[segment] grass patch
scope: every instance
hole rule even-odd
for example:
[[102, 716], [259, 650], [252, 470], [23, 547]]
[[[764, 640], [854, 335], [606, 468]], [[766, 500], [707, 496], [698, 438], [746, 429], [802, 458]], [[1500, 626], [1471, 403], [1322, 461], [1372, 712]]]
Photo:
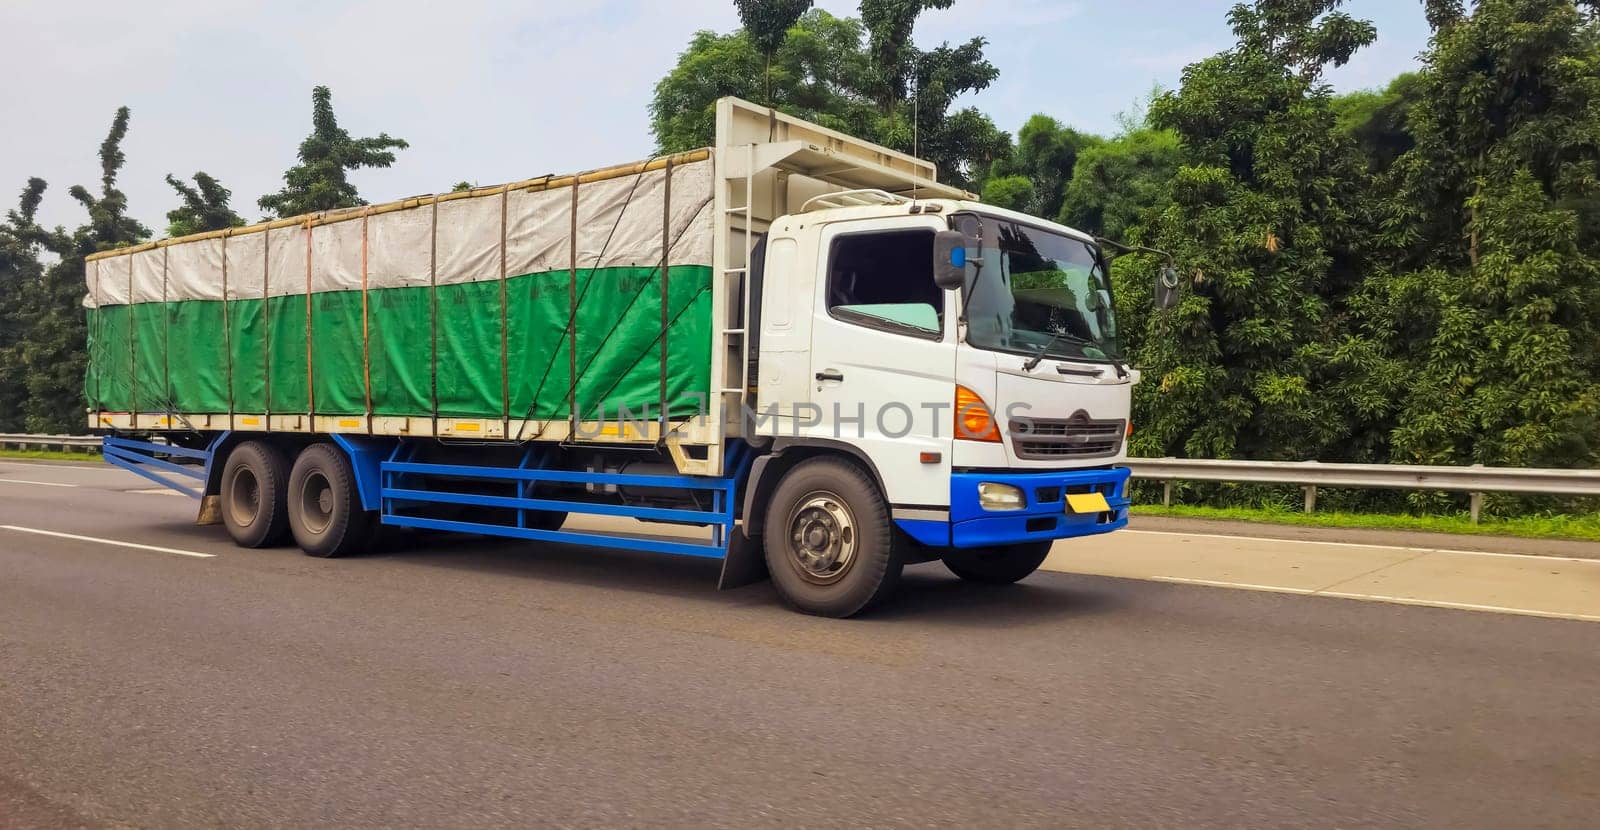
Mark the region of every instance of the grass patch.
[[1419, 516], [1400, 514], [1380, 514], [1329, 512], [1307, 513], [1286, 509], [1238, 507], [1174, 506], [1139, 504], [1133, 507], [1134, 515], [1239, 521], [1318, 527], [1359, 528], [1463, 534], [1600, 541], [1600, 514], [1564, 515], [1540, 515], [1507, 518], [1486, 516], [1475, 526], [1467, 514]]
[[98, 452], [46, 450], [0, 449], [0, 458], [13, 459], [52, 460], [90, 462], [98, 462], [102, 459]]

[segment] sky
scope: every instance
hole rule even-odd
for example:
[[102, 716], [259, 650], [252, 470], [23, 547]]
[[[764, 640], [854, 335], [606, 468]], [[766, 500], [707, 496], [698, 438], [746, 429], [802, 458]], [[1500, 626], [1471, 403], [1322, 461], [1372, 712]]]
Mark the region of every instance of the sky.
[[[134, 215], [161, 236], [177, 198], [163, 178], [206, 170], [234, 192], [233, 208], [251, 221], [261, 217], [254, 199], [277, 189], [310, 125], [310, 91], [317, 83], [331, 86], [340, 124], [357, 137], [385, 132], [411, 142], [392, 168], [352, 174], [364, 198], [376, 202], [447, 190], [458, 180], [484, 185], [631, 161], [651, 154], [647, 107], [652, 89], [698, 29], [728, 32], [739, 25], [731, 0], [453, 0], [443, 3], [426, 0], [6, 0], [0, 7], [0, 92], [0, 206], [9, 209], [30, 175], [50, 182], [40, 219], [47, 224], [80, 225], [84, 213], [65, 192], [72, 183], [99, 190], [97, 149], [119, 104], [133, 109], [120, 182]], [[926, 13], [914, 36], [923, 48], [982, 35], [1000, 76], [992, 87], [967, 99], [1012, 132], [1038, 111], [1078, 128], [1105, 134], [1156, 85], [1176, 87], [1185, 65], [1232, 45], [1222, 0], [957, 0], [952, 9]], [[1379, 41], [1326, 78], [1338, 90], [1378, 87], [1414, 65], [1429, 36], [1420, 0], [1349, 0], [1345, 9], [1378, 25]], [[855, 15], [856, 0], [818, 0], [818, 6], [836, 15]]]

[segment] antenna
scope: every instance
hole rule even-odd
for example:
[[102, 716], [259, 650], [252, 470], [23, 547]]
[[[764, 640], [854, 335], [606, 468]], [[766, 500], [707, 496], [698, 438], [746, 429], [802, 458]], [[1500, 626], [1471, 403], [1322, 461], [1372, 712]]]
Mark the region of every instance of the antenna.
[[[920, 104], [920, 57], [914, 65], [913, 79], [913, 151], [912, 156], [920, 161], [919, 138]], [[914, 205], [917, 199], [919, 184], [917, 173], [921, 163], [913, 163], [912, 168], [912, 177], [913, 185], [911, 198]]]

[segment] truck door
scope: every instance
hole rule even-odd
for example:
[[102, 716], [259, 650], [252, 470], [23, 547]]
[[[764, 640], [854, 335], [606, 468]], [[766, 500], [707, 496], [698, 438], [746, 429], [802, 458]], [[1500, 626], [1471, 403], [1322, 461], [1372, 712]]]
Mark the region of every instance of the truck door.
[[806, 430], [814, 437], [848, 443], [864, 451], [876, 468], [894, 505], [939, 506], [948, 505], [956, 350], [954, 293], [941, 290], [933, 283], [933, 237], [944, 225], [931, 218], [894, 217], [832, 224], [821, 231], [811, 338], [811, 401], [817, 423]]

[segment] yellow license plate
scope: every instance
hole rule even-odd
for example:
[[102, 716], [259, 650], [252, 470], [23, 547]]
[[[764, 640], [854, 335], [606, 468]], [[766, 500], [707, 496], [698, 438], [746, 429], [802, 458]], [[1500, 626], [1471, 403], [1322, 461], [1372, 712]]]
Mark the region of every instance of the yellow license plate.
[[1069, 512], [1081, 514], [1089, 514], [1107, 512], [1111, 509], [1105, 496], [1098, 492], [1066, 494], [1066, 505]]

